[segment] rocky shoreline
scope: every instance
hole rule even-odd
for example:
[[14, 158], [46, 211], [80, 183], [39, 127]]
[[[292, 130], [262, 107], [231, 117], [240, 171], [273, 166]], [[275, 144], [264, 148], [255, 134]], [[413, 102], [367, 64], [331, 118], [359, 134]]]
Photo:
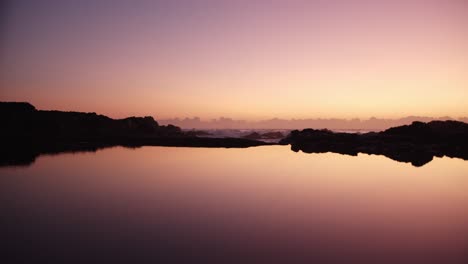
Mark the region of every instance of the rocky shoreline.
[[222, 148], [242, 148], [265, 145], [271, 145], [271, 143], [251, 139], [237, 138], [215, 138], [199, 137], [196, 133], [184, 132], [178, 127], [171, 125], [162, 126], [152, 117], [132, 117], [121, 119], [113, 119], [106, 116], [93, 113], [50, 111], [37, 110], [34, 106], [28, 103], [8, 102], [0, 102], [0, 118], [3, 124], [0, 130], [0, 140], [2, 147], [0, 151], [0, 166], [13, 165], [27, 165], [33, 163], [36, 157], [42, 154], [50, 154], [66, 152], [89, 151], [95, 151], [102, 148], [116, 146], [133, 147], [150, 146], [199, 147]]
[[381, 132], [373, 132], [361, 134], [341, 133], [335, 133], [329, 130], [325, 130], [305, 129], [301, 131], [297, 130], [292, 131], [288, 136], [280, 141], [280, 144], [285, 145], [290, 144], [293, 151], [302, 151], [306, 153], [318, 153], [331, 152], [354, 156], [360, 153], [382, 155], [397, 161], [404, 162], [409, 162], [415, 166], [421, 166], [429, 162], [435, 157], [441, 157], [445, 156], [468, 160], [468, 124], [456, 121], [433, 121], [428, 123], [418, 122], [414, 122], [410, 125], [401, 126], [388, 129]]
[[275, 132], [263, 134], [253, 133], [242, 138], [221, 138], [200, 136], [192, 131], [184, 132], [178, 127], [171, 125], [162, 126], [152, 117], [131, 117], [123, 119], [114, 119], [94, 113], [89, 113], [36, 110], [30, 103], [0, 102], [0, 117], [2, 121], [0, 136], [2, 147], [0, 151], [0, 166], [19, 165], [30, 165], [40, 154], [52, 154], [66, 152], [91, 151], [114, 146], [121, 146], [133, 148], [144, 146], [204, 147], [219, 148], [242, 148], [266, 145], [291, 145], [291, 149], [296, 152], [315, 153], [331, 152], [354, 156], [360, 153], [383, 155], [397, 161], [410, 163], [415, 166], [421, 166], [429, 162], [435, 157], [453, 157], [468, 160], [468, 124], [457, 121], [433, 121], [428, 123], [414, 122], [410, 125], [395, 127], [381, 132], [359, 133], [338, 133], [327, 130], [305, 129], [301, 131], [295, 130], [277, 143], [265, 142], [260, 139], [284, 136], [279, 132]]

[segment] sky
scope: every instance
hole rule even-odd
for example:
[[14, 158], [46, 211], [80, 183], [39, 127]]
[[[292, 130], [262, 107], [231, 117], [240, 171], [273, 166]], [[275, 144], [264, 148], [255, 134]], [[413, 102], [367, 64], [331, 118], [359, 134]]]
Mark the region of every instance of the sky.
[[405, 0], [383, 1], [347, 0], [298, 1], [292, 0], [206, 1], [56, 0], [16, 0], [3, 3], [0, 24], [0, 101], [28, 101], [40, 109], [50, 109], [95, 112], [117, 118], [134, 115], [152, 115], [157, 119], [199, 117], [204, 120], [221, 117], [249, 120], [259, 120], [271, 118], [396, 118], [410, 115], [468, 117], [468, 0]]

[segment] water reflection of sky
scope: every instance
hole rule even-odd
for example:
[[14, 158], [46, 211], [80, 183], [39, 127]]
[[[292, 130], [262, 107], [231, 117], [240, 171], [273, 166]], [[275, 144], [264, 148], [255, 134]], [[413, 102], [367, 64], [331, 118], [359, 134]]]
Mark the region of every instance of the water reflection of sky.
[[[40, 231], [58, 228], [79, 230], [83, 240], [98, 243], [102, 238], [89, 230], [101, 231], [118, 241], [137, 241], [147, 246], [138, 248], [148, 254], [165, 246], [184, 244], [183, 248], [200, 243], [198, 253], [214, 245], [232, 250], [225, 254], [257, 254], [314, 257], [352, 259], [356, 256], [396, 261], [400, 258], [412, 258], [415, 263], [443, 263], [462, 263], [468, 244], [468, 162], [459, 159], [439, 158], [420, 168], [396, 162], [381, 156], [359, 155], [355, 157], [336, 154], [308, 154], [291, 152], [288, 146], [268, 146], [244, 149], [224, 149], [145, 147], [133, 150], [118, 147], [91, 153], [65, 154], [54, 156], [42, 156], [29, 168], [0, 168], [5, 205], [19, 220], [8, 226], [16, 237], [18, 230], [28, 230], [35, 234]], [[62, 231], [58, 239], [66, 240], [74, 237]], [[31, 235], [36, 242], [51, 239], [35, 235]], [[153, 242], [158, 233], [167, 242]], [[174, 253], [184, 254], [177, 245], [173, 247]]]

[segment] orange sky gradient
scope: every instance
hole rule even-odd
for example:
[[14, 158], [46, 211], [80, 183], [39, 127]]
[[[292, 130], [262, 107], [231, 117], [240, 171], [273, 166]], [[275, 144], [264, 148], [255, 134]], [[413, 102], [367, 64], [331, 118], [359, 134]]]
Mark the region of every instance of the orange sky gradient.
[[462, 0], [430, 1], [411, 0], [385, 1], [180, 1], [82, 1], [74, 2], [48, 0], [41, 2], [18, 0], [6, 5], [0, 33], [0, 101], [29, 101], [39, 109], [51, 109], [96, 112], [117, 118], [134, 115], [152, 115], [157, 119], [197, 116], [206, 120], [223, 116], [237, 119], [256, 120], [271, 118], [367, 118], [371, 117], [394, 118], [410, 115], [468, 117], [468, 3]]

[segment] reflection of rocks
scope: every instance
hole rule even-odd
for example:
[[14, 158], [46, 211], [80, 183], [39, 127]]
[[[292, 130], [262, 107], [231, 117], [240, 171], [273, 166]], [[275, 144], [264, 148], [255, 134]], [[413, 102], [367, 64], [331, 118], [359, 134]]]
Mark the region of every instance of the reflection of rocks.
[[28, 166], [35, 162], [36, 158], [41, 155], [50, 155], [62, 153], [91, 152], [95, 152], [100, 149], [112, 146], [113, 145], [85, 142], [78, 142], [74, 143], [70, 142], [33, 142], [29, 141], [19, 142], [15, 141], [4, 143], [0, 151], [0, 166]]
[[0, 166], [24, 166], [32, 164], [38, 156], [52, 154], [80, 152], [94, 152], [100, 149], [116, 146], [121, 146], [131, 148], [136, 148], [144, 146], [158, 146], [181, 147], [194, 147], [217, 148], [245, 148], [255, 146], [268, 145], [270, 144], [265, 142], [238, 138], [209, 138], [187, 137], [150, 137], [146, 138], [111, 138], [106, 140], [68, 141], [42, 141], [44, 142], [24, 140], [26, 141], [19, 141], [15, 140], [2, 143], [2, 148], [0, 148]]
[[356, 155], [360, 153], [383, 155], [395, 160], [405, 162], [410, 162], [415, 166], [421, 166], [431, 161], [434, 156], [440, 157], [444, 156], [468, 159], [468, 124], [456, 121], [433, 121], [428, 123], [414, 122], [410, 125], [391, 128], [382, 132], [376, 133], [374, 132], [363, 134], [335, 133], [328, 130], [323, 130], [305, 129], [301, 131], [296, 130], [291, 132], [287, 137], [280, 141], [280, 144], [291, 144], [292, 151], [297, 151], [301, 150], [307, 153], [313, 153], [332, 152], [350, 155]]
[[254, 132], [244, 136], [242, 137], [244, 138], [257, 140], [262, 139], [280, 139], [284, 138], [284, 135], [280, 132], [268, 132], [261, 134], [257, 132]]

